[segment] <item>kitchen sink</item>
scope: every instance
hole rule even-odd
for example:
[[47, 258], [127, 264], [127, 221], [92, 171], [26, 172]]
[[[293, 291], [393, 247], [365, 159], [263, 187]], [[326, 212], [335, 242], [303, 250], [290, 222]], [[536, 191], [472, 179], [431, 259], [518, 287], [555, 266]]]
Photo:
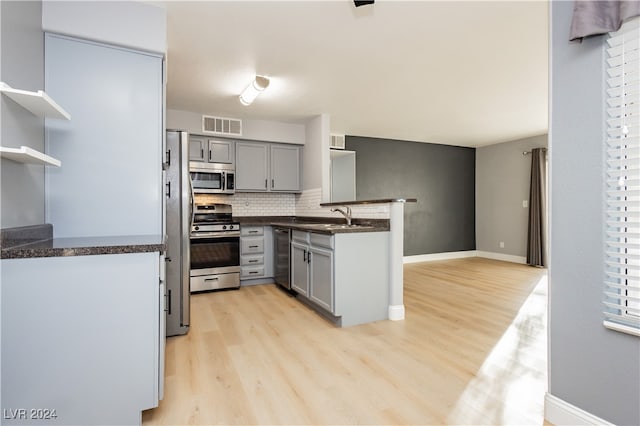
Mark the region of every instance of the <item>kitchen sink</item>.
[[325, 229], [360, 229], [373, 228], [373, 226], [369, 225], [352, 224], [350, 225], [345, 224], [327, 223], [313, 224], [304, 224], [305, 227]]

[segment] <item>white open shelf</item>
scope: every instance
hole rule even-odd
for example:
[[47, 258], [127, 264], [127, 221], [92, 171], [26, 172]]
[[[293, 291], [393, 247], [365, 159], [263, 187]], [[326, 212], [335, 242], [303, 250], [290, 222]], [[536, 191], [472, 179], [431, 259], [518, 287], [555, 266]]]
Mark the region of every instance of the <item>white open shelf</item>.
[[0, 157], [23, 163], [33, 164], [48, 165], [59, 167], [61, 166], [61, 161], [35, 150], [25, 146], [18, 148], [0, 147]]
[[37, 116], [63, 119], [70, 120], [71, 116], [42, 90], [38, 90], [37, 92], [21, 90], [12, 88], [4, 82], [0, 82], [0, 91], [25, 108]]

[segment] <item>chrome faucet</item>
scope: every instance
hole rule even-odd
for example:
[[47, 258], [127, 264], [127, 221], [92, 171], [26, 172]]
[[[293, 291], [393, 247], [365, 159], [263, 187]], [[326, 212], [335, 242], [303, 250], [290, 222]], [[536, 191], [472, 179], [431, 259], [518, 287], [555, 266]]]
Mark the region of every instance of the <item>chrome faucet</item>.
[[351, 226], [352, 222], [351, 224], [352, 219], [351, 214], [352, 214], [351, 209], [349, 206], [344, 206], [346, 210], [346, 213], [343, 209], [337, 208], [333, 208], [332, 207], [331, 212], [340, 212], [346, 219], [348, 227], [349, 226]]

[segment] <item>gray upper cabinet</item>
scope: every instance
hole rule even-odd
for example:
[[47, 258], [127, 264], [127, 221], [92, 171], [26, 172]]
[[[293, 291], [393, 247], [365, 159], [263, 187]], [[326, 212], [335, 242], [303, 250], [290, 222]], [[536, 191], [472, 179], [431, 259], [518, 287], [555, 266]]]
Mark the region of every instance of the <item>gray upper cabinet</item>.
[[209, 140], [208, 144], [208, 148], [209, 156], [208, 161], [211, 162], [233, 164], [235, 159], [234, 146], [234, 142], [227, 141], [213, 140]]
[[189, 140], [189, 160], [192, 161], [211, 162], [220, 163], [233, 164], [235, 159], [235, 153], [234, 146], [235, 142], [231, 141], [208, 139], [207, 137], [194, 135], [190, 135]]
[[236, 143], [236, 191], [254, 192], [252, 191], [268, 191], [268, 144], [244, 143]]
[[300, 147], [296, 146], [278, 145], [271, 145], [271, 159], [270, 163], [271, 167], [271, 191], [285, 191], [298, 192], [301, 190], [300, 177]]
[[237, 142], [236, 147], [236, 191], [243, 192], [300, 192], [302, 188], [301, 181], [301, 147], [294, 145], [273, 144], [269, 143]]
[[203, 137], [193, 136], [189, 136], [189, 161], [205, 161], [205, 153], [207, 140]]

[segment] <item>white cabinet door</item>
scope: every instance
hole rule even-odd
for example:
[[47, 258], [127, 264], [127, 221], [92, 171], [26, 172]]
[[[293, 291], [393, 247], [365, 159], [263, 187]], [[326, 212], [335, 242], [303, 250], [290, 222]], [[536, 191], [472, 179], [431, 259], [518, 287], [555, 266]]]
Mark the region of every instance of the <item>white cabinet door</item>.
[[310, 247], [309, 256], [311, 256], [309, 273], [310, 277], [310, 287], [309, 298], [318, 305], [330, 312], [334, 312], [334, 305], [333, 301], [334, 297], [333, 262], [333, 251], [314, 247]]
[[294, 241], [295, 242], [291, 242], [291, 279], [292, 289], [304, 296], [308, 297], [309, 287], [309, 278], [308, 271], [309, 269], [307, 261], [307, 252], [308, 246]]
[[236, 191], [256, 191], [260, 192], [268, 190], [268, 161], [267, 163], [268, 152], [266, 144], [246, 143], [236, 143]]

